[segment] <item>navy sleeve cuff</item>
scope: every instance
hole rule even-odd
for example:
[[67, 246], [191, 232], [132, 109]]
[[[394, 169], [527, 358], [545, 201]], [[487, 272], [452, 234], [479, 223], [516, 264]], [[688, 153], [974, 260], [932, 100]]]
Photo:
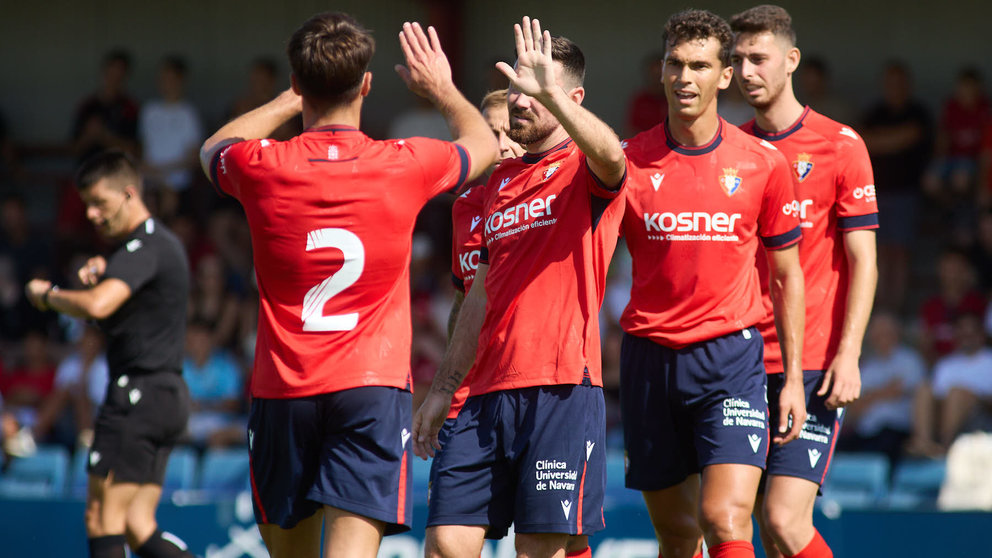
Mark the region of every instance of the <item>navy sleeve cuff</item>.
[[470, 156], [463, 146], [459, 144], [453, 144], [456, 148], [459, 155], [460, 163], [461, 166], [457, 182], [449, 191], [451, 194], [460, 194], [466, 181], [470, 168]]
[[489, 264], [489, 254], [487, 246], [482, 246], [480, 250], [480, 264]]
[[[592, 171], [588, 164], [588, 160], [585, 160], [586, 169], [596, 184], [597, 188], [593, 188], [592, 194], [597, 196], [611, 199], [617, 196], [617, 195], [625, 184], [627, 177], [627, 169], [625, 168], [624, 174], [616, 186], [612, 187], [609, 187], [603, 183], [601, 179]], [[602, 192], [597, 193], [598, 189]], [[601, 193], [604, 195], [599, 195]]]
[[838, 229], [842, 231], [847, 231], [863, 229], [873, 229], [879, 227], [878, 213], [871, 214], [838, 218]]
[[801, 239], [802, 235], [800, 227], [798, 226], [793, 229], [785, 233], [775, 236], [761, 238], [763, 245], [766, 249], [776, 250], [788, 247], [796, 243]]
[[465, 289], [464, 280], [456, 275], [457, 274], [452, 273], [451, 278], [453, 286], [460, 292], [465, 293]]
[[218, 180], [218, 171], [221, 155], [227, 147], [218, 150], [214, 155], [211, 161], [210, 168], [210, 181], [216, 193], [222, 197], [229, 197], [227, 193], [220, 188]]

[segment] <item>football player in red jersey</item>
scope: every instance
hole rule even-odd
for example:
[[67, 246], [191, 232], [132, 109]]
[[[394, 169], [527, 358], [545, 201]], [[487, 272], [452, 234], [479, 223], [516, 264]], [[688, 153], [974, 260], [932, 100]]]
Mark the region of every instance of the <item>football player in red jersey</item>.
[[[793, 91], [792, 76], [801, 59], [789, 13], [779, 6], [761, 5], [732, 16], [730, 23], [736, 37], [731, 59], [742, 93], [755, 110], [755, 118], [741, 129], [776, 146], [790, 161], [803, 234], [798, 249], [808, 295], [802, 360], [808, 417], [797, 442], [770, 448], [763, 491], [759, 496], [757, 514], [767, 556], [832, 557], [832, 552], [813, 525], [813, 509], [817, 492], [825, 477], [840, 428], [843, 407], [858, 398], [861, 384], [858, 360], [875, 292], [877, 278], [875, 232], [878, 222], [872, 170], [866, 146], [852, 128], [829, 119], [800, 104]], [[769, 378], [769, 405], [774, 417], [783, 371], [782, 356], [771, 312], [771, 300], [764, 294], [768, 315], [759, 328], [765, 340], [765, 363]], [[768, 270], [763, 257], [759, 257], [759, 273]]]
[[[368, 65], [374, 50], [372, 35], [344, 13], [323, 13], [310, 18], [291, 37], [287, 48], [292, 72], [292, 90], [227, 124], [205, 142], [200, 158], [217, 189], [240, 200], [249, 221], [257, 280], [261, 295], [258, 339], [251, 388], [253, 397], [249, 426], [249, 458], [256, 519], [271, 556], [376, 556], [381, 536], [409, 529], [411, 518], [409, 447], [411, 433], [410, 358], [411, 330], [409, 275], [412, 230], [419, 211], [433, 195], [457, 189], [493, 164], [497, 144], [483, 117], [454, 86], [448, 62], [432, 27], [425, 33], [418, 24], [404, 24], [399, 38], [407, 64], [396, 69], [411, 90], [433, 102], [449, 123], [455, 142], [416, 138], [374, 142], [358, 130], [362, 104], [372, 85]], [[301, 111], [306, 131], [285, 142], [263, 139]]]
[[[665, 27], [663, 76], [669, 107], [666, 122], [626, 142], [630, 173], [623, 229], [632, 258], [633, 281], [630, 301], [620, 320], [625, 332], [621, 357], [621, 397], [627, 467], [626, 486], [642, 490], [664, 558], [687, 558], [701, 554], [701, 538], [705, 538], [711, 557], [754, 557], [750, 519], [769, 444], [794, 441], [805, 418], [800, 361], [803, 323], [803, 281], [796, 245], [801, 235], [787, 162], [775, 148], [743, 133], [717, 116], [717, 94], [733, 80], [728, 56], [733, 41], [728, 23], [709, 11], [687, 10], [671, 16]], [[772, 296], [789, 366], [777, 423], [768, 420], [761, 338], [755, 326], [765, 317], [754, 259], [759, 242], [768, 250], [772, 277]]]
[[[500, 538], [514, 525], [518, 555], [533, 556], [564, 555], [570, 535], [585, 535], [603, 528], [602, 505], [605, 482], [605, 426], [598, 319], [608, 263], [614, 248], [623, 206], [622, 189], [625, 178], [625, 158], [615, 133], [582, 106], [584, 57], [575, 43], [541, 30], [539, 22], [525, 17], [514, 29], [518, 56], [515, 69], [502, 62], [497, 66], [509, 79], [510, 138], [526, 146], [525, 156], [501, 162], [487, 184], [483, 214], [483, 245], [476, 276], [458, 317], [451, 344], [430, 391], [414, 420], [415, 451], [421, 456], [433, 455], [426, 549], [427, 556], [479, 556], [484, 537]], [[470, 395], [455, 420], [441, 431], [453, 395], [475, 361], [469, 381]]]

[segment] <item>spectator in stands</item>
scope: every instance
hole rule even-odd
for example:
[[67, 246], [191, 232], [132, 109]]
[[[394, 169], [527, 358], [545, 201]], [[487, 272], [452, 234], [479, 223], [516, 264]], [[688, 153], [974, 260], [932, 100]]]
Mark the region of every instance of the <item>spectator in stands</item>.
[[626, 137], [632, 137], [641, 132], [649, 129], [662, 122], [667, 114], [667, 105], [662, 78], [662, 74], [664, 63], [662, 52], [652, 52], [643, 59], [643, 85], [632, 97], [628, 103], [626, 121]]
[[879, 249], [879, 283], [887, 287], [878, 291], [878, 306], [898, 312], [904, 312], [909, 275], [909, 248], [916, 238], [917, 218], [921, 196], [921, 179], [932, 152], [932, 122], [929, 112], [923, 104], [913, 98], [911, 78], [908, 67], [900, 62], [891, 62], [884, 68], [881, 99], [874, 103], [863, 118], [862, 136], [865, 141], [872, 160], [878, 197], [880, 228], [878, 233]]
[[131, 58], [128, 52], [120, 49], [115, 49], [106, 54], [103, 60], [101, 85], [96, 92], [82, 101], [76, 112], [72, 130], [72, 149], [78, 161], [82, 161], [94, 154], [108, 148], [122, 149], [132, 155], [137, 155], [139, 148], [137, 138], [137, 127], [139, 107], [126, 91], [126, 84], [131, 64]]
[[964, 314], [985, 315], [986, 299], [982, 292], [976, 289], [976, 274], [965, 253], [957, 249], [947, 248], [941, 254], [937, 264], [938, 292], [923, 302], [920, 315], [923, 328], [921, 342], [921, 349], [927, 362], [931, 364], [938, 358], [951, 353], [955, 347], [954, 322], [959, 315]]
[[[983, 131], [990, 118], [989, 101], [984, 91], [979, 71], [972, 66], [962, 70], [958, 76], [952, 96], [944, 103], [938, 128], [935, 155], [925, 183], [930, 194], [941, 199], [966, 193], [970, 194], [976, 178]], [[972, 201], [969, 194], [967, 202]]]
[[229, 349], [235, 345], [240, 309], [240, 301], [237, 291], [228, 284], [228, 272], [220, 258], [215, 254], [205, 254], [196, 262], [193, 288], [191, 289], [188, 313], [189, 319], [210, 325], [213, 346]]
[[244, 410], [244, 379], [241, 367], [230, 352], [214, 345], [212, 324], [195, 318], [187, 324], [186, 343], [186, 355], [183, 366], [183, 376], [189, 388], [192, 405], [188, 428], [192, 442], [198, 446], [218, 447], [243, 443], [247, 420]]
[[[94, 420], [97, 408], [103, 401], [106, 392], [108, 379], [108, 367], [104, 349], [103, 335], [98, 328], [92, 325], [86, 325], [73, 351], [60, 362], [56, 370], [53, 391], [42, 403], [33, 432], [35, 439], [47, 443], [60, 443], [71, 448], [77, 443], [81, 447], [88, 447], [92, 443]], [[70, 427], [66, 428], [65, 416], [69, 416]]]
[[902, 341], [902, 334], [899, 322], [895, 315], [881, 310], [872, 317], [867, 333], [867, 351], [861, 362], [862, 393], [860, 398], [846, 407], [844, 418], [844, 432], [838, 443], [838, 449], [845, 451], [879, 451], [887, 454], [892, 465], [900, 459], [904, 445], [913, 430], [911, 417], [914, 393], [918, 387], [925, 379], [926, 367], [919, 353]]
[[55, 374], [55, 369], [49, 357], [49, 340], [42, 331], [28, 331], [21, 341], [19, 360], [17, 365], [0, 377], [0, 392], [5, 402], [5, 408], [13, 414], [22, 427], [31, 428], [36, 422], [39, 410], [44, 399], [53, 391]]
[[179, 208], [181, 195], [186, 195], [194, 179], [194, 172], [198, 167], [198, 150], [204, 135], [203, 126], [197, 109], [184, 97], [188, 70], [186, 61], [178, 56], [172, 55], [164, 58], [160, 66], [158, 77], [158, 87], [160, 98], [146, 103], [141, 108], [138, 124], [138, 130], [143, 152], [143, 167], [146, 184], [151, 191], [158, 194], [158, 216], [167, 219], [176, 214]]
[[858, 120], [851, 103], [835, 94], [831, 86], [831, 74], [829, 66], [823, 58], [814, 55], [803, 57], [798, 73], [797, 93], [800, 101], [809, 106], [819, 113], [839, 122], [854, 122]]
[[954, 352], [940, 359], [935, 366], [931, 385], [925, 386], [918, 391], [914, 407], [914, 431], [907, 450], [916, 455], [938, 456], [944, 454], [957, 436], [970, 427], [988, 428], [992, 419], [989, 410], [992, 406], [992, 350], [987, 346], [981, 314], [965, 312], [955, 317], [954, 330], [957, 347]]

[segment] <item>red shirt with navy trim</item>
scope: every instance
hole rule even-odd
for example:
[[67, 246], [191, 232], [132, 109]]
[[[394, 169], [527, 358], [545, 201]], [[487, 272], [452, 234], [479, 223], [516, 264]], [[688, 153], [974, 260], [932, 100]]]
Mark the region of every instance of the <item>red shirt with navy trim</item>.
[[781, 153], [767, 142], [761, 142], [721, 119], [719, 129], [713, 140], [704, 146], [688, 147], [675, 142], [664, 123], [625, 142], [629, 165], [626, 209], [622, 227], [632, 258], [632, 287], [630, 300], [619, 321], [625, 332], [677, 349], [752, 326], [765, 318], [754, 260], [759, 242], [769, 249], [781, 249], [796, 244], [801, 236], [798, 219], [792, 209], [795, 202], [788, 165]]
[[615, 189], [606, 188], [587, 167], [586, 158], [570, 139], [547, 151], [501, 162], [490, 178], [485, 193], [482, 263], [489, 263], [485, 284], [487, 306], [474, 366], [467, 381], [473, 396], [501, 390], [550, 385], [590, 383], [602, 387], [601, 356], [598, 315], [603, 298], [608, 265], [615, 248], [624, 205], [622, 190], [626, 176]]
[[[855, 230], [877, 229], [879, 221], [872, 167], [864, 141], [853, 129], [813, 111], [807, 107], [795, 123], [780, 133], [771, 133], [760, 129], [753, 120], [742, 126], [742, 130], [770, 143], [780, 150], [789, 162], [803, 235], [799, 245], [799, 253], [805, 279], [806, 316], [802, 368], [806, 370], [824, 370], [829, 367], [839, 345], [846, 309], [848, 289], [848, 263], [844, 246], [843, 233]], [[766, 314], [759, 327], [765, 341], [765, 365], [768, 373], [784, 372], [781, 350], [775, 328], [768, 279], [768, 269], [764, 254], [759, 253], [757, 262]]]
[[210, 173], [217, 188], [241, 201], [250, 226], [255, 269], [260, 297], [259, 321], [251, 389], [253, 397], [294, 398], [366, 386], [383, 386], [410, 389], [411, 327], [409, 271], [412, 232], [418, 212], [433, 195], [461, 187], [470, 167], [467, 151], [456, 144], [426, 138], [374, 141], [353, 127], [331, 126], [309, 130], [287, 141], [251, 140], [228, 145], [215, 156]]

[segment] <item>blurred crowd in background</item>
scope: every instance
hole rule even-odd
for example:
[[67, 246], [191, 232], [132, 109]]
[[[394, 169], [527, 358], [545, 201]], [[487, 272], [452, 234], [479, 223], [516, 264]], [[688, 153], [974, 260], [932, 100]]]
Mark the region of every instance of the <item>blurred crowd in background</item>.
[[[96, 91], [83, 92], [63, 146], [26, 146], [5, 128], [2, 113], [17, 107], [0, 107], [0, 393], [3, 399], [2, 434], [9, 438], [27, 427], [39, 443], [62, 444], [71, 450], [89, 443], [94, 412], [103, 397], [107, 374], [101, 334], [92, 324], [33, 310], [22, 291], [31, 277], [45, 277], [61, 285], [79, 287], [75, 272], [87, 257], [110, 250], [88, 222], [72, 181], [71, 169], [90, 154], [108, 147], [124, 148], [143, 163], [146, 203], [184, 241], [193, 272], [184, 371], [195, 404], [187, 443], [200, 448], [243, 445], [258, 300], [247, 224], [238, 203], [217, 195], [199, 167], [197, 152], [204, 138], [223, 122], [206, 122], [184, 92], [191, 77], [181, 56], [158, 60], [158, 98], [137, 100], [128, 93], [131, 56], [119, 49], [103, 57]], [[830, 70], [821, 59], [806, 57], [795, 79], [800, 100], [827, 116], [854, 127], [866, 141], [874, 168], [881, 224], [878, 235], [880, 280], [874, 315], [867, 334], [862, 359], [863, 397], [846, 411], [839, 449], [882, 451], [895, 462], [904, 457], [941, 457], [958, 434], [971, 430], [992, 430], [992, 309], [986, 304], [992, 292], [992, 119], [982, 75], [963, 67], [935, 111], [914, 96], [912, 69], [898, 60], [880, 67], [876, 100], [866, 107], [855, 106], [831, 88]], [[451, 196], [434, 200], [421, 214], [413, 241], [411, 276], [415, 394], [425, 393], [445, 349], [447, 319], [454, 291], [450, 282]], [[629, 296], [630, 262], [624, 248], [614, 258], [603, 310], [604, 375], [611, 446], [619, 447], [619, 316]], [[616, 131], [626, 138], [660, 123], [667, 112], [658, 53], [644, 57], [644, 85], [628, 102], [626, 123]], [[260, 57], [250, 65], [241, 93], [232, 93], [227, 118], [244, 113], [272, 99], [287, 80], [274, 61]], [[443, 119], [429, 106], [417, 106], [394, 121], [389, 137], [425, 136], [448, 139]], [[753, 114], [733, 84], [720, 98], [720, 113], [732, 124], [744, 124]], [[303, 131], [301, 122], [289, 122], [273, 138], [286, 139]], [[494, 72], [490, 88], [506, 87]]]

